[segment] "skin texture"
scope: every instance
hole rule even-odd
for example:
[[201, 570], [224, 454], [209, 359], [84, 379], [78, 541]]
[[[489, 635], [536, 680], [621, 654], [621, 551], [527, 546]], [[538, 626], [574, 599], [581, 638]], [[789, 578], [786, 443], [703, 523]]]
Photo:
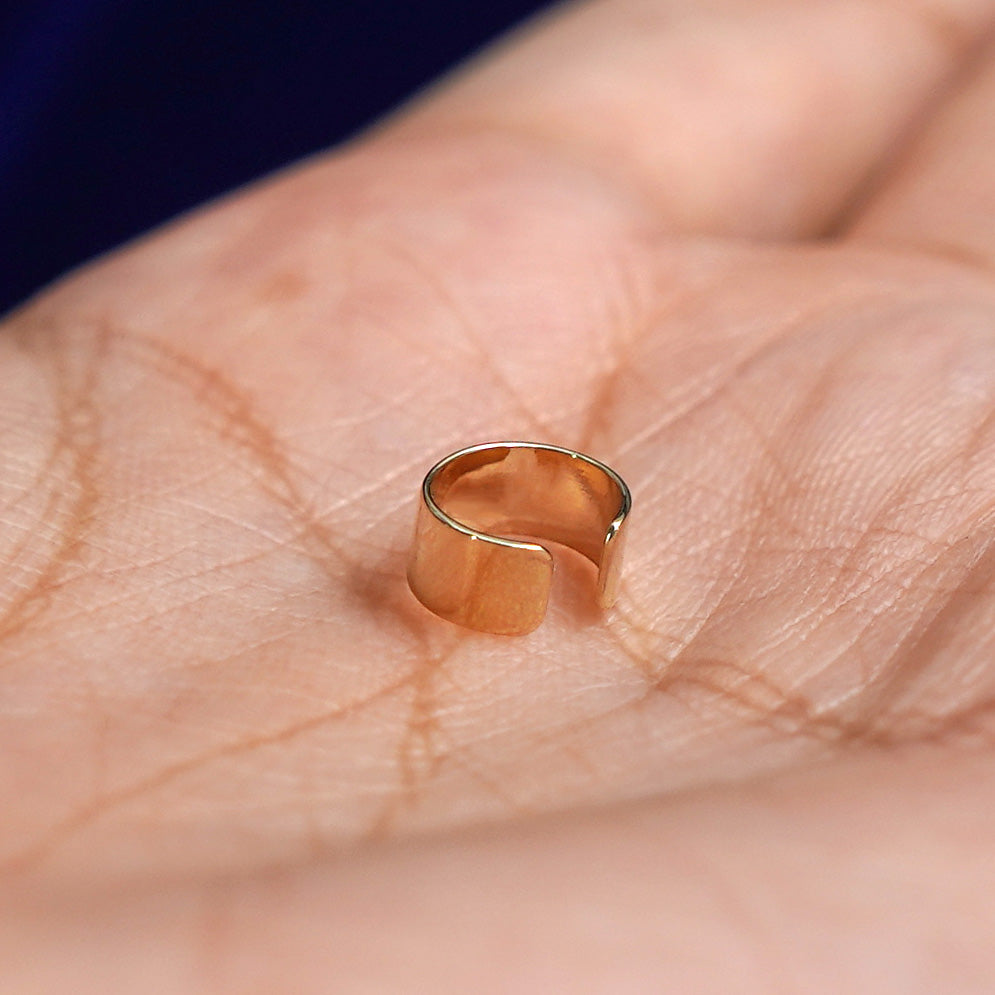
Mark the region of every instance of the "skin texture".
[[[318, 992], [990, 992], [995, 984], [995, 668], [995, 58], [992, 2], [619, 2], [564, 8], [487, 55], [351, 146], [284, 172], [74, 274], [9, 317], [0, 334], [0, 795], [0, 951], [5, 991]], [[424, 611], [406, 589], [404, 568], [421, 476], [440, 455], [474, 442], [517, 436], [578, 448], [610, 462], [635, 495], [621, 601], [604, 619], [591, 609], [592, 570], [563, 551], [547, 621], [529, 637], [505, 638], [459, 630]]]

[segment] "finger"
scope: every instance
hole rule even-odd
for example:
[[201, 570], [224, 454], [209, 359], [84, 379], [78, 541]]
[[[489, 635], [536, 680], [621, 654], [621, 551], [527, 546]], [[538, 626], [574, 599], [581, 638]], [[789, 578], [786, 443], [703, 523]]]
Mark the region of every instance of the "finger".
[[494, 130], [511, 134], [548, 155], [557, 150], [645, 191], [675, 229], [768, 236], [803, 235], [828, 227], [868, 173], [965, 56], [993, 18], [991, 2], [931, 0], [915, 5], [868, 2], [724, 2], [710, 4], [624, 0], [571, 7], [509, 44], [417, 108], [398, 129], [403, 133], [431, 130], [438, 135]]
[[971, 261], [986, 267], [995, 264], [995, 51], [986, 58], [907, 155], [898, 173], [864, 209], [852, 230], [854, 238], [887, 242]]

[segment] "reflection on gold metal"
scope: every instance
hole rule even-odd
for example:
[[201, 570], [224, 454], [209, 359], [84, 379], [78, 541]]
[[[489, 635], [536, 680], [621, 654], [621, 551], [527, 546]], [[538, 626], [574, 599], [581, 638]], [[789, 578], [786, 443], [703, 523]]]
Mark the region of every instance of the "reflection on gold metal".
[[500, 634], [524, 634], [534, 629], [544, 618], [553, 574], [553, 557], [544, 546], [517, 537], [544, 539], [572, 547], [598, 568], [598, 604], [609, 608], [617, 598], [625, 524], [632, 502], [626, 483], [610, 468], [589, 456], [556, 446], [526, 442], [498, 442], [468, 447], [445, 458], [431, 469], [424, 480], [415, 537], [407, 574], [411, 590], [423, 605], [442, 618], [473, 629]]

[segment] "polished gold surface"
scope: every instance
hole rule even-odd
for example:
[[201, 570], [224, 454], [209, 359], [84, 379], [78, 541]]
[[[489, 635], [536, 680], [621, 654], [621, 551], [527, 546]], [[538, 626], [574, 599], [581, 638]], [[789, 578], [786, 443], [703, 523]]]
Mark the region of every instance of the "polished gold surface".
[[530, 442], [496, 442], [470, 447], [451, 454], [433, 467], [425, 477], [408, 573], [410, 588], [423, 605], [439, 616], [466, 627], [498, 634], [524, 634], [535, 628], [544, 618], [553, 574], [552, 554], [534, 539], [552, 541], [574, 548], [598, 568], [597, 600], [603, 609], [616, 601], [626, 519], [632, 503], [628, 487], [613, 470], [593, 458], [568, 449]]

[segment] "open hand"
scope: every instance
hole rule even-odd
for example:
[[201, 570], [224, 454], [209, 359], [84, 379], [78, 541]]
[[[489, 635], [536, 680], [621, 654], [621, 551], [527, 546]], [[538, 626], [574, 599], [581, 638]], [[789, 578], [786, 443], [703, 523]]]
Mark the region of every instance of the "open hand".
[[[3, 990], [298, 992], [984, 992], [995, 986], [995, 544], [995, 58], [984, 43], [995, 5], [981, 0], [745, 2], [619, 0], [563, 9], [344, 149], [287, 171], [81, 271], [11, 316], [0, 334], [0, 837]], [[403, 572], [422, 474], [437, 458], [464, 445], [501, 438], [530, 438], [583, 450], [617, 467], [635, 495], [621, 600], [605, 618], [592, 612], [590, 566], [564, 552], [547, 621], [529, 637], [503, 638], [457, 629], [426, 612], [408, 592]]]

